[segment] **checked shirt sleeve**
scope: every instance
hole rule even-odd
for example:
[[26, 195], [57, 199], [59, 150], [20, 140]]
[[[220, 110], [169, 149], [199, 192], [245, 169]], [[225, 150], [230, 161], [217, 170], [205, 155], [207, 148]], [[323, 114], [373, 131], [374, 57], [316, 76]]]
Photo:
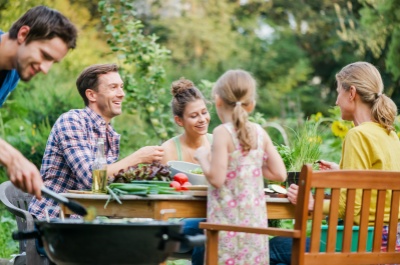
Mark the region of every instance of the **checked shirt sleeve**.
[[74, 114], [72, 115], [67, 115], [61, 120], [57, 129], [61, 133], [57, 134], [60, 150], [63, 154], [65, 162], [72, 172], [72, 176], [76, 181], [79, 189], [87, 189], [91, 188], [91, 178], [92, 174], [91, 171], [93, 160], [92, 137], [88, 127], [86, 125], [85, 119], [80, 118], [79, 115]]

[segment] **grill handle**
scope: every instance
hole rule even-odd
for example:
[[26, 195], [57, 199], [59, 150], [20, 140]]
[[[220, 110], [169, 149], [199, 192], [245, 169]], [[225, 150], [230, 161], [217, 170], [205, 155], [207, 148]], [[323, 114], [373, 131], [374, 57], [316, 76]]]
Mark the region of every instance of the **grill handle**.
[[18, 240], [20, 241], [28, 239], [35, 239], [40, 237], [40, 235], [38, 231], [36, 230], [32, 230], [34, 231], [17, 231], [12, 233], [12, 237], [14, 240]]

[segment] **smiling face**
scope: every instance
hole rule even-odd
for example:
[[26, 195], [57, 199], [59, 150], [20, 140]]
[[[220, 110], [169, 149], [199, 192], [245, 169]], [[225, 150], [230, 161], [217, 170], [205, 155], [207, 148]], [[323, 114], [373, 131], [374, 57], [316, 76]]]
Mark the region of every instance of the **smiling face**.
[[68, 52], [68, 48], [65, 42], [59, 37], [57, 37], [47, 40], [38, 40], [32, 41], [27, 44], [24, 41], [18, 48], [16, 59], [15, 66], [22, 81], [28, 81], [39, 72], [44, 72], [42, 73], [47, 74], [51, 67], [53, 63], [56, 63], [62, 60]]
[[98, 87], [97, 91], [90, 89], [87, 90], [88, 97], [89, 101], [89, 107], [95, 111], [103, 117], [106, 122], [109, 122], [112, 118], [121, 114], [122, 112], [122, 102], [125, 95], [123, 88], [123, 82], [118, 72], [110, 72], [106, 74], [99, 75], [98, 80]]
[[191, 134], [197, 134], [202, 135], [207, 134], [210, 121], [210, 115], [204, 100], [200, 99], [188, 103], [185, 108], [182, 119], [175, 115], [175, 120], [177, 124], [183, 127], [186, 133]]

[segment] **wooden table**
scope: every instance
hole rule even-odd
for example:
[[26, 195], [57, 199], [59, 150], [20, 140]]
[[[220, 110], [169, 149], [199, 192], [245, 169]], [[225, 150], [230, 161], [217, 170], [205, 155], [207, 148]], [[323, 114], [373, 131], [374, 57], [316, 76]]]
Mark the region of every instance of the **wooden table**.
[[[120, 204], [115, 201], [110, 202], [104, 210], [104, 205], [109, 197], [108, 195], [94, 194], [85, 194], [63, 193], [62, 195], [66, 197], [77, 201], [86, 207], [92, 206], [96, 207], [98, 215], [114, 217], [145, 218], [151, 218], [161, 220], [164, 216], [160, 213], [162, 209], [175, 209], [176, 213], [172, 216], [167, 217], [194, 218], [202, 218], [206, 217], [206, 208], [207, 198], [188, 195], [149, 195], [149, 197], [142, 197], [134, 195], [124, 195], [120, 197], [123, 204]], [[267, 214], [269, 219], [294, 219], [295, 206], [290, 203], [287, 198], [272, 198], [266, 197], [267, 209]], [[63, 205], [60, 205], [67, 216], [72, 212]]]

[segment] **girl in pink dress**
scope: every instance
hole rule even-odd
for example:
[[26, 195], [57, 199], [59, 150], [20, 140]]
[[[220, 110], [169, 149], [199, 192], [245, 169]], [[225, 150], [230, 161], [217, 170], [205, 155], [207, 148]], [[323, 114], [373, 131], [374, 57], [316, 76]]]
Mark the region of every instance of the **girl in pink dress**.
[[[194, 155], [199, 162], [210, 185], [208, 192], [207, 221], [212, 223], [231, 224], [256, 227], [267, 227], [266, 205], [265, 200], [263, 178], [278, 181], [286, 181], [286, 170], [282, 159], [275, 148], [269, 136], [261, 126], [248, 121], [248, 114], [255, 108], [256, 83], [254, 79], [248, 72], [241, 70], [231, 70], [220, 76], [213, 89], [213, 95], [218, 116], [223, 124], [216, 127], [213, 132], [214, 138], [211, 154], [206, 148], [200, 147]], [[230, 265], [246, 264], [250, 265], [259, 264], [269, 264], [268, 236], [233, 232], [219, 232], [219, 264]]]

